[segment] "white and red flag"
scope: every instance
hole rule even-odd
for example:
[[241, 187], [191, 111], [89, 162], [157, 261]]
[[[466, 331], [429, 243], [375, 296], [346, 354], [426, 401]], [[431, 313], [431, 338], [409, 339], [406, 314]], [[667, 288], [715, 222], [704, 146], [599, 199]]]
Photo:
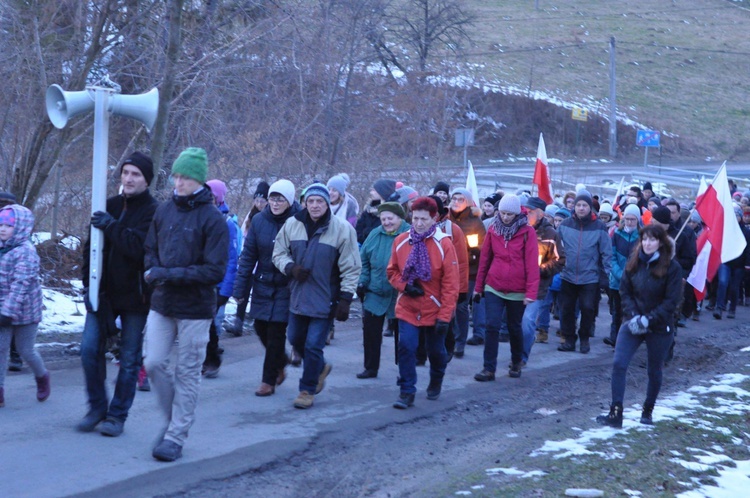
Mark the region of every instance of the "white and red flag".
[[550, 174], [549, 172], [547, 155], [542, 133], [540, 133], [538, 149], [534, 171], [533, 182], [538, 188], [538, 197], [545, 201], [549, 204], [553, 204], [553, 197]]
[[742, 254], [746, 246], [746, 242], [736, 218], [726, 175], [726, 163], [724, 163], [717, 173], [709, 187], [702, 178], [695, 207], [706, 226], [697, 241], [698, 258], [687, 280], [693, 287], [698, 300], [702, 300], [705, 294], [706, 281], [711, 281], [716, 274], [721, 263], [725, 263], [734, 259]]

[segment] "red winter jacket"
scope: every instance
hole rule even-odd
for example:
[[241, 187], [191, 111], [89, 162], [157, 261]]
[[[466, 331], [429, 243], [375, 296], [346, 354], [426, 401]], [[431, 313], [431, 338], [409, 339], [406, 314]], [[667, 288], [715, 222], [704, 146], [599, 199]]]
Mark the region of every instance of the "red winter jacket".
[[532, 300], [536, 300], [540, 279], [538, 246], [536, 234], [533, 228], [528, 225], [523, 225], [507, 243], [501, 235], [496, 234], [492, 226], [488, 231], [482, 246], [479, 265], [475, 288], [475, 292], [479, 293], [484, 292], [485, 284], [500, 292], [507, 293], [524, 293], [525, 297]]
[[459, 292], [459, 270], [453, 243], [449, 237], [438, 229], [434, 235], [425, 240], [431, 264], [431, 280], [427, 282], [418, 280], [424, 291], [424, 295], [419, 297], [411, 297], [404, 294], [405, 282], [401, 281], [402, 272], [412, 247], [409, 238], [409, 232], [401, 233], [394, 241], [390, 260], [386, 271], [390, 283], [399, 293], [395, 309], [396, 317], [418, 327], [435, 325], [437, 320], [450, 323], [456, 306]]

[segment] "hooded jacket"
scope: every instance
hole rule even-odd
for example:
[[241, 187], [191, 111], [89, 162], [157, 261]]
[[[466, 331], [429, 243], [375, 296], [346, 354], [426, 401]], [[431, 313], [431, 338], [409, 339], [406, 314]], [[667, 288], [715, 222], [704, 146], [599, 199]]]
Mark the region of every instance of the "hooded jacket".
[[[113, 196], [107, 200], [106, 211], [117, 220], [104, 230], [103, 279], [100, 291], [102, 298], [107, 300], [112, 310], [134, 312], [148, 314], [150, 293], [148, 287], [143, 279], [145, 250], [144, 246], [146, 237], [158, 204], [148, 190], [131, 197], [121, 195]], [[90, 239], [84, 245], [82, 272], [82, 279], [84, 287], [88, 288], [90, 260]]]
[[358, 285], [361, 269], [361, 262], [354, 227], [346, 221], [330, 214], [330, 209], [326, 211], [321, 224], [308, 240], [306, 224], [311, 221], [307, 209], [303, 209], [286, 221], [276, 238], [272, 257], [274, 265], [284, 274], [289, 264], [298, 264], [311, 270], [309, 277], [303, 282], [292, 280], [290, 285], [291, 289], [290, 311], [298, 315], [316, 318], [332, 318], [340, 299], [352, 299]]
[[271, 212], [270, 205], [265, 207], [261, 213], [254, 217], [248, 231], [240, 257], [239, 266], [234, 285], [233, 295], [238, 302], [247, 299], [252, 291], [250, 317], [257, 320], [287, 323], [289, 318], [290, 297], [289, 278], [275, 267], [272, 260], [274, 245], [278, 234], [286, 220], [300, 211], [300, 204], [295, 201], [283, 214], [276, 216]]
[[424, 291], [424, 295], [416, 297], [409, 296], [404, 293], [406, 282], [402, 281], [402, 272], [412, 248], [409, 232], [403, 233], [396, 238], [392, 247], [390, 260], [387, 269], [388, 280], [399, 293], [396, 305], [396, 317], [417, 327], [434, 326], [438, 320], [449, 323], [455, 310], [459, 292], [459, 272], [454, 246], [449, 236], [437, 229], [434, 234], [425, 240], [431, 265], [431, 281], [418, 280]]
[[145, 243], [145, 270], [158, 267], [167, 269], [167, 277], [165, 283], [156, 286], [152, 294], [151, 309], [165, 316], [180, 319], [213, 319], [217, 305], [216, 287], [222, 280], [226, 272], [229, 239], [226, 221], [214, 203], [213, 195], [207, 186], [188, 196], [176, 196], [160, 205], [157, 209]]
[[612, 258], [611, 271], [609, 277], [609, 287], [613, 290], [620, 290], [620, 283], [625, 267], [634, 247], [636, 246], [639, 239], [639, 234], [637, 229], [629, 233], [622, 228], [618, 228], [612, 236]]
[[362, 270], [358, 284], [366, 289], [363, 308], [376, 316], [385, 316], [392, 319], [395, 315], [395, 304], [398, 293], [388, 281], [386, 270], [390, 259], [393, 242], [397, 236], [409, 230], [411, 226], [403, 220], [396, 232], [389, 234], [380, 226], [372, 230], [360, 249], [360, 256], [362, 263]]
[[21, 325], [39, 323], [42, 318], [42, 293], [40, 279], [40, 259], [35, 248], [29, 239], [34, 225], [34, 217], [31, 211], [20, 205], [14, 204], [7, 207], [15, 212], [15, 230], [10, 239], [3, 243], [0, 252], [0, 315], [10, 317], [12, 325]]
[[575, 214], [561, 223], [558, 229], [558, 233], [566, 255], [566, 263], [561, 273], [561, 278], [575, 285], [598, 283], [604, 286], [608, 285], [608, 278], [611, 268], [612, 245], [603, 222], [592, 213], [581, 219]]
[[565, 264], [565, 252], [556, 230], [545, 218], [541, 219], [534, 228], [537, 237], [539, 260], [540, 281], [537, 296], [537, 300], [541, 300], [545, 298], [552, 281], [553, 277], [561, 271]]

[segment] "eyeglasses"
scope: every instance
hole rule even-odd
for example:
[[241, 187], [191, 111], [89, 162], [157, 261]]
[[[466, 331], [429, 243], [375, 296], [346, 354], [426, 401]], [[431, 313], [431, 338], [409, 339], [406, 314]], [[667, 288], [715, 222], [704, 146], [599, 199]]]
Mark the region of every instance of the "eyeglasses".
[[268, 200], [269, 203], [277, 204], [281, 204], [287, 202], [285, 198], [283, 197], [270, 197]]

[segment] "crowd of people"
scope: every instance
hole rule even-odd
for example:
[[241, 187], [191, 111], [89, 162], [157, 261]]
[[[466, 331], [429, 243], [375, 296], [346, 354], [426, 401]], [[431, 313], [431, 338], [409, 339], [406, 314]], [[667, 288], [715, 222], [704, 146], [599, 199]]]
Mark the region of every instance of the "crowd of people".
[[[748, 244], [741, 256], [722, 265], [701, 303], [686, 280], [697, 260], [697, 238], [704, 226], [691, 205], [656, 195], [648, 182], [610, 200], [593, 195], [582, 185], [549, 203], [528, 191], [496, 192], [480, 200], [469, 190], [440, 181], [425, 195], [395, 179], [377, 179], [363, 207], [349, 191], [350, 178], [343, 173], [298, 189], [288, 178], [257, 185], [251, 212], [241, 221], [226, 205], [227, 184], [219, 179], [208, 180], [208, 158], [203, 148], [188, 148], [172, 163], [173, 198], [159, 204], [148, 191], [154, 175], [152, 161], [145, 153], [133, 152], [119, 167], [120, 192], [107, 201], [106, 210], [93, 213], [90, 225], [104, 234], [104, 264], [96, 300], [89, 293], [89, 250], [86, 241], [82, 279], [87, 313], [80, 347], [89, 409], [76, 428], [117, 438], [122, 432], [137, 389], [155, 391], [165, 426], [151, 454], [161, 462], [179, 459], [195, 417], [201, 379], [219, 376], [223, 351], [219, 343], [227, 301], [234, 297], [238, 313], [226, 331], [241, 336], [247, 315], [266, 350], [256, 396], [270, 397], [287, 378], [287, 365], [302, 365], [294, 408], [311, 409], [333, 367], [323, 351], [333, 338], [335, 321], [347, 321], [353, 300], [362, 301], [363, 370], [355, 375], [362, 380], [378, 377], [384, 336], [394, 336], [399, 391], [393, 407], [406, 410], [415, 404], [419, 366], [430, 363], [426, 399], [438, 400], [449, 362], [463, 357], [466, 346], [483, 346], [483, 365], [473, 379], [482, 383], [496, 380], [500, 343], [509, 343], [508, 376], [517, 379], [530, 360], [533, 344], [549, 342], [551, 318], [560, 319], [558, 352], [589, 354], [603, 294], [608, 299], [611, 326], [602, 343], [614, 348], [611, 412], [596, 419], [603, 424], [621, 428], [627, 366], [643, 341], [648, 349], [648, 385], [640, 422], [649, 425], [662, 381], [662, 369], [674, 354], [676, 330], [708, 309], [715, 319], [735, 318], [737, 303], [744, 299], [750, 255], [750, 193], [735, 192], [735, 217]], [[37, 380], [37, 398], [43, 402], [50, 394], [50, 376], [33, 345], [42, 310], [38, 255], [29, 241], [34, 221], [31, 212], [3, 193], [0, 200], [0, 408], [5, 402], [3, 383], [6, 369], [18, 369], [21, 359], [29, 364]], [[119, 335], [119, 370], [111, 399], [105, 386], [108, 337]]]

